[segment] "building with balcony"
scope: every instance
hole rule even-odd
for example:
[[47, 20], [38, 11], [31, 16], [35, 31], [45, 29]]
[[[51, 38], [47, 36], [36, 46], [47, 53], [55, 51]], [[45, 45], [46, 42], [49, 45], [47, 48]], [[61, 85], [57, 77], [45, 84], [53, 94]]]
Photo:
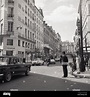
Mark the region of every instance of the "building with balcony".
[[35, 13], [35, 1], [33, 0], [0, 0], [0, 55], [5, 55], [12, 56], [10, 55], [17, 56], [18, 56], [22, 58], [31, 59], [33, 55], [33, 54], [35, 51], [35, 19], [34, 21]]
[[74, 43], [72, 42], [67, 41], [63, 41], [62, 44], [62, 53], [64, 51], [68, 54], [74, 54], [75, 50], [74, 52]]
[[58, 53], [59, 55], [61, 43], [61, 38], [58, 32], [58, 34], [54, 31], [56, 30], [52, 30], [54, 29], [50, 26], [44, 21], [43, 25], [44, 23], [44, 52], [45, 56], [47, 56], [51, 54], [52, 55], [56, 55]]
[[[84, 50], [83, 48], [84, 52], [85, 53], [89, 53], [90, 51], [90, 0], [81, 0], [80, 4], [81, 4], [82, 20], [82, 25], [83, 39], [83, 46]], [[78, 13], [80, 14], [80, 6], [79, 4], [79, 9]]]
[[43, 47], [44, 43], [44, 39], [43, 26], [43, 18], [44, 18], [42, 9], [41, 8], [37, 8], [35, 5], [35, 42], [36, 40], [35, 53], [36, 51], [37, 55], [41, 55], [39, 56], [43, 55], [43, 49], [44, 51]]

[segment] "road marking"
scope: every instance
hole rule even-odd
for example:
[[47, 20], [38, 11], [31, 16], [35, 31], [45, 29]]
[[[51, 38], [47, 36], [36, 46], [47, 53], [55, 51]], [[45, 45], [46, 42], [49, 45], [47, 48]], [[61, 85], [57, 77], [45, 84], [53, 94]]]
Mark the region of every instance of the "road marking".
[[10, 91], [20, 91], [17, 89], [10, 89]]
[[67, 81], [64, 82], [67, 83]]
[[66, 89], [69, 90], [69, 88]]
[[75, 82], [74, 84], [76, 84]]
[[85, 82], [88, 83], [88, 81]]
[[25, 83], [25, 81], [22, 82]]
[[72, 91], [80, 91], [80, 89], [72, 89]]
[[73, 86], [72, 84], [71, 87]]
[[44, 82], [45, 83], [46, 83], [45, 79]]

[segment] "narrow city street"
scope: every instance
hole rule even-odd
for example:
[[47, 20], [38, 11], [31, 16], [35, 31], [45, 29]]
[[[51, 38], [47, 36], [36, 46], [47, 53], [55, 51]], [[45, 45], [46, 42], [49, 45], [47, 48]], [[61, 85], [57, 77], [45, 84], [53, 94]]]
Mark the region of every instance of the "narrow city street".
[[[9, 96], [11, 96], [11, 92], [14, 91], [20, 91], [24, 93], [24, 91], [74, 91], [79, 92], [78, 96], [84, 96], [88, 95], [88, 91], [90, 91], [90, 0], [0, 0], [0, 95]], [[67, 68], [68, 70], [68, 77], [67, 74]], [[19, 93], [14, 92], [17, 94]], [[4, 92], [7, 91], [9, 92]], [[84, 93], [82, 92], [85, 91]], [[68, 96], [70, 95], [65, 95]]]
[[[62, 68], [60, 64], [58, 63], [54, 65], [50, 65], [48, 68], [46, 65], [42, 66], [32, 66], [31, 72], [29, 76], [26, 76], [22, 75], [13, 77], [11, 81], [7, 83], [3, 83], [5, 82], [0, 83], [0, 91], [89, 91], [90, 89], [90, 79], [80, 78], [76, 78], [69, 74], [68, 77], [69, 78], [62, 78]], [[69, 72], [70, 72], [70, 68], [68, 67]]]

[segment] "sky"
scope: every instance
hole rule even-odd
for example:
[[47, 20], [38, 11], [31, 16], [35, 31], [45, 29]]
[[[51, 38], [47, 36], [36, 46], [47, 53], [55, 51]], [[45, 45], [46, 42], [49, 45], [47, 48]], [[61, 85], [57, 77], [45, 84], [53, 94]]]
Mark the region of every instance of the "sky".
[[79, 0], [35, 0], [35, 3], [38, 8], [42, 8], [43, 10], [44, 15], [44, 19], [48, 25], [53, 27], [53, 30], [57, 31], [56, 32], [56, 33], [60, 33], [62, 41], [71, 41], [69, 42], [73, 41], [73, 38], [75, 34], [76, 26], [76, 21], [78, 14], [78, 10]]

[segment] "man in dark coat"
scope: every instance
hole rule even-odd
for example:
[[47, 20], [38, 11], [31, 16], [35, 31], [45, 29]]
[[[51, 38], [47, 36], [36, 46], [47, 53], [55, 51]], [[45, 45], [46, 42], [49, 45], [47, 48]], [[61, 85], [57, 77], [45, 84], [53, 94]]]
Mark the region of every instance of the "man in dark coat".
[[68, 58], [65, 53], [64, 51], [63, 53], [62, 60], [63, 72], [64, 73], [63, 77], [67, 77], [68, 75], [68, 71], [67, 67], [68, 63]]

